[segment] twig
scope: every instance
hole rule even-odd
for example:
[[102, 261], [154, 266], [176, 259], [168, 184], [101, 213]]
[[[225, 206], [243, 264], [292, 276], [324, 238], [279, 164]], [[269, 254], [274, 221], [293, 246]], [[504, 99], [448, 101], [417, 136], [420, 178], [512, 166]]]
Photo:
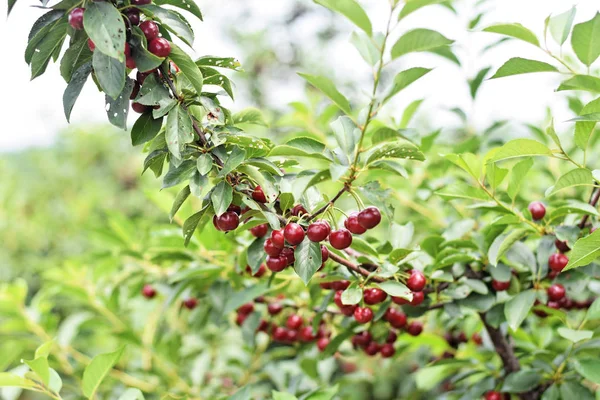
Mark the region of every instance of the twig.
[[[331, 252], [329, 254], [329, 259], [330, 259], [348, 268], [353, 271], [358, 273], [364, 276], [370, 276], [371, 272], [362, 267]], [[375, 276], [371, 276], [370, 280], [377, 282], [383, 282], [387, 279]]]
[[[600, 199], [600, 189], [595, 189], [592, 193], [589, 203], [591, 206], [596, 207], [597, 204]], [[582, 219], [578, 226], [582, 230], [585, 226], [589, 217], [589, 214], [585, 214], [582, 218]]]
[[323, 206], [317, 210], [307, 218], [307, 221], [310, 221], [327, 210], [327, 209], [335, 203], [348, 188], [348, 184], [344, 184], [343, 188], [328, 202]]

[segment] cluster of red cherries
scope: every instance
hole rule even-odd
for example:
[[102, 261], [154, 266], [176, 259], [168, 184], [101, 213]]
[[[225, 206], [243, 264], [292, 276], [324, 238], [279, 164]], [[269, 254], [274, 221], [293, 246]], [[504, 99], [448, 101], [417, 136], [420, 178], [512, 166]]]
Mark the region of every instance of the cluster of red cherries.
[[[147, 41], [148, 45], [148, 50], [153, 54], [159, 57], [167, 57], [171, 52], [171, 46], [168, 40], [160, 36], [159, 27], [157, 23], [151, 20], [145, 20], [140, 23], [140, 9], [133, 7], [124, 10], [124, 19], [128, 32], [131, 26], [139, 26]], [[84, 30], [84, 16], [85, 8], [78, 7], [73, 9], [69, 14], [68, 21], [72, 28], [76, 30]], [[133, 100], [137, 96], [140, 86], [145, 78], [150, 74], [159, 71], [155, 70], [143, 72], [138, 71], [137, 78], [134, 82], [134, 88], [129, 98]], [[127, 68], [132, 70], [137, 67], [134, 59], [131, 54], [131, 48], [130, 44], [126, 42], [124, 47], [125, 63]], [[150, 110], [151, 107], [138, 103], [132, 102], [132, 109], [140, 114]], [[131, 0], [133, 6], [150, 4], [152, 0]], [[88, 39], [88, 48], [93, 52], [96, 47], [95, 43], [90, 39]], [[178, 71], [177, 66], [171, 62], [171, 67]]]

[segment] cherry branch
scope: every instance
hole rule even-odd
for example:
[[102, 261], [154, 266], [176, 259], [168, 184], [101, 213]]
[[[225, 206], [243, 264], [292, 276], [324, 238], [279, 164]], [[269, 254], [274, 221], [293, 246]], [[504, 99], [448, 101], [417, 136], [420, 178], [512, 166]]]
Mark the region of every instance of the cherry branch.
[[[329, 254], [329, 259], [330, 259], [346, 267], [351, 270], [360, 274], [366, 277], [371, 275], [373, 273], [359, 265], [354, 263], [339, 256], [331, 252]], [[370, 276], [370, 280], [377, 282], [383, 282], [387, 279], [375, 276]]]
[[349, 184], [346, 183], [340, 191], [329, 201], [323, 206], [314, 212], [314, 213], [307, 217], [307, 221], [310, 221], [327, 210], [330, 206], [334, 205], [335, 202], [340, 198], [343, 193], [349, 189]]
[[[600, 199], [600, 189], [595, 189], [592, 193], [589, 203], [591, 206], [596, 207], [597, 204]], [[582, 218], [581, 221], [578, 226], [582, 230], [585, 226], [589, 217], [589, 214], [585, 214]]]

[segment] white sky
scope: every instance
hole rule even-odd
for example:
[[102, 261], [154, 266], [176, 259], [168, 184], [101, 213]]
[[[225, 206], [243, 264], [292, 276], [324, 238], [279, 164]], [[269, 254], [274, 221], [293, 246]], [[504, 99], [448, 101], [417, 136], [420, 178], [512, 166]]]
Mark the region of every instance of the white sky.
[[[0, 152], [29, 146], [49, 144], [60, 130], [67, 126], [62, 107], [62, 93], [66, 85], [59, 74], [58, 65], [49, 66], [47, 73], [33, 81], [29, 80], [30, 72], [22, 57], [30, 27], [43, 11], [29, 6], [38, 2], [33, 0], [18, 0], [10, 18], [0, 17], [0, 35], [3, 39], [3, 61], [0, 65], [0, 76], [2, 80], [2, 133], [0, 137]], [[440, 127], [447, 121], [453, 121], [449, 115], [438, 110], [459, 106], [470, 108], [468, 90], [464, 82], [465, 76], [472, 76], [482, 67], [492, 64], [494, 70], [510, 57], [518, 56], [552, 62], [541, 51], [526, 43], [515, 41], [500, 46], [487, 53], [485, 59], [476, 56], [476, 50], [501, 36], [493, 34], [465, 32], [466, 22], [475, 15], [473, 8], [474, 0], [464, 0], [458, 4], [461, 11], [459, 19], [442, 7], [436, 6], [418, 12], [406, 19], [406, 24], [397, 33], [416, 27], [428, 27], [438, 30], [451, 39], [455, 39], [465, 65], [462, 70], [440, 58], [421, 54], [409, 55], [394, 64], [397, 70], [418, 65], [437, 68], [408, 90], [396, 101], [392, 115], [399, 117], [404, 106], [418, 98], [426, 98], [424, 112], [429, 113], [433, 126]], [[570, 117], [564, 101], [565, 96], [553, 91], [558, 81], [554, 74], [532, 74], [485, 82], [479, 94], [472, 124], [484, 128], [492, 118], [536, 123], [544, 119], [546, 106], [552, 106], [556, 121], [564, 121]], [[486, 7], [490, 11], [479, 27], [498, 22], [520, 22], [541, 37], [545, 17], [551, 13], [558, 14], [577, 4], [578, 10], [575, 23], [590, 19], [599, 8], [598, 0], [489, 0]], [[195, 48], [199, 54], [238, 56], [241, 52], [236, 45], [220, 34], [225, 24], [241, 21], [230, 16], [236, 12], [233, 0], [208, 1], [196, 0], [205, 15], [205, 23], [192, 23], [197, 37]], [[339, 17], [339, 26], [344, 32], [323, 55], [324, 69], [332, 78], [347, 81], [360, 74], [362, 82], [370, 73], [347, 38], [354, 27]], [[94, 85], [88, 81], [72, 113], [72, 123], [106, 122], [102, 93], [98, 93]], [[252, 8], [254, 17], [248, 19], [248, 30], [269, 29], [271, 21], [278, 21], [293, 2], [283, 0], [245, 0], [246, 7]], [[297, 76], [291, 76], [289, 85], [269, 87], [269, 102], [281, 104], [301, 97], [303, 81]], [[368, 10], [375, 27], [383, 27], [388, 2], [384, 0], [360, 0]], [[311, 30], [330, 16], [326, 11], [299, 27], [297, 40], [311, 50], [311, 43], [304, 43]], [[6, 16], [6, 0], [0, 1], [0, 14]], [[249, 104], [243, 97], [233, 109]], [[308, 0], [304, 0], [309, 7], [320, 7]], [[569, 125], [559, 125], [558, 131], [568, 129]], [[231, 7], [222, 7], [225, 2], [231, 2]], [[277, 40], [277, 32], [273, 32], [273, 40]]]

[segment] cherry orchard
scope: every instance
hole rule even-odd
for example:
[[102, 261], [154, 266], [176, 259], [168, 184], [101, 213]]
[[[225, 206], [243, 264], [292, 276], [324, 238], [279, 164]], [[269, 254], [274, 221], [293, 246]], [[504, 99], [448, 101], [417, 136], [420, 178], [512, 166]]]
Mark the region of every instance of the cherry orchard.
[[[236, 250], [222, 273], [203, 283], [202, 290], [181, 294], [193, 284], [194, 276], [148, 274], [135, 292], [147, 302], [177, 301], [178, 312], [197, 310], [206, 301], [221, 318], [230, 316], [251, 341], [266, 335], [273, 349], [283, 347], [302, 352], [319, 351], [321, 359], [354, 350], [370, 357], [401, 358], [412, 343], [438, 347], [428, 364], [414, 373], [419, 391], [452, 391], [465, 398], [507, 398], [540, 399], [543, 395], [569, 397], [573, 392], [584, 398], [599, 378], [600, 363], [579, 350], [593, 349], [594, 322], [600, 318], [595, 272], [600, 236], [591, 229], [598, 216], [597, 172], [588, 166], [587, 154], [597, 118], [597, 100], [583, 106], [575, 122], [574, 148], [564, 146], [552, 125], [534, 139], [515, 139], [499, 147], [478, 137], [468, 138], [444, 153], [430, 151], [440, 132], [422, 135], [379, 117], [388, 102], [409, 85], [429, 74], [433, 68], [413, 67], [394, 73], [395, 61], [417, 51], [441, 55], [440, 61], [462, 65], [448, 38], [435, 30], [419, 28], [396, 34], [410, 14], [436, 2], [390, 2], [385, 29], [374, 29], [369, 17], [355, 0], [315, 1], [346, 18], [359, 29], [350, 39], [374, 74], [366, 104], [351, 103], [327, 77], [303, 73], [298, 75], [328, 99], [326, 134], [299, 134], [282, 144], [245, 132], [244, 127], [268, 125], [259, 110], [249, 109], [234, 113], [222, 106], [221, 99], [233, 96], [232, 85], [224, 71], [241, 69], [234, 58], [203, 56], [194, 61], [184, 49], [193, 45], [194, 34], [182, 11], [202, 20], [198, 7], [193, 1], [62, 1], [54, 5], [33, 25], [25, 55], [34, 78], [44, 73], [49, 61], [60, 59], [60, 73], [68, 84], [62, 98], [68, 120], [79, 94], [89, 77], [104, 94], [108, 121], [125, 130], [129, 108], [141, 114], [131, 128], [131, 144], [145, 146], [144, 168], [162, 179], [163, 188], [182, 187], [171, 205], [170, 218], [177, 221], [184, 204], [200, 205], [182, 224], [185, 245], [198, 245], [198, 236], [205, 232], [229, 239]], [[572, 64], [542, 45], [536, 35], [520, 24], [496, 24], [482, 30], [522, 40], [538, 48], [557, 65], [513, 57], [491, 77], [498, 78], [528, 72], [560, 72], [568, 76], [559, 89], [598, 91], [597, 77], [578, 73]], [[419, 187], [409, 187], [420, 201], [439, 197], [451, 204], [440, 231], [417, 232], [418, 244], [413, 242], [414, 225], [398, 223], [398, 181], [416, 175]], [[578, 60], [588, 67], [598, 58], [594, 29], [600, 16], [574, 26], [570, 13], [546, 20], [553, 38], [562, 46], [572, 30], [572, 48]], [[561, 165], [545, 172], [550, 176], [570, 165], [576, 166], [536, 194], [529, 190], [524, 178], [534, 165], [533, 157], [551, 157]], [[24, 387], [55, 394], [45, 378], [49, 373], [47, 354], [31, 365], [33, 380]], [[462, 170], [431, 182], [423, 177], [438, 167], [446, 171], [450, 162]], [[473, 98], [490, 68], [469, 82]], [[148, 386], [122, 374], [121, 382], [148, 391]], [[120, 359], [122, 351], [103, 355], [111, 368]], [[177, 381], [177, 394], [194, 395], [186, 382]], [[73, 374], [69, 361], [60, 359], [60, 373]], [[553, 343], [533, 343], [531, 337], [555, 337]], [[461, 354], [468, 347], [478, 348], [471, 360]], [[401, 116], [409, 122], [419, 102]], [[428, 215], [415, 201], [402, 203]], [[589, 202], [573, 199], [591, 193]], [[114, 322], [119, 318], [99, 307]], [[290, 292], [298, 283], [307, 287]], [[68, 49], [60, 53], [68, 35]], [[83, 395], [91, 395], [84, 381]], [[468, 210], [460, 203], [473, 201]], [[571, 197], [557, 200], [566, 191]]]

